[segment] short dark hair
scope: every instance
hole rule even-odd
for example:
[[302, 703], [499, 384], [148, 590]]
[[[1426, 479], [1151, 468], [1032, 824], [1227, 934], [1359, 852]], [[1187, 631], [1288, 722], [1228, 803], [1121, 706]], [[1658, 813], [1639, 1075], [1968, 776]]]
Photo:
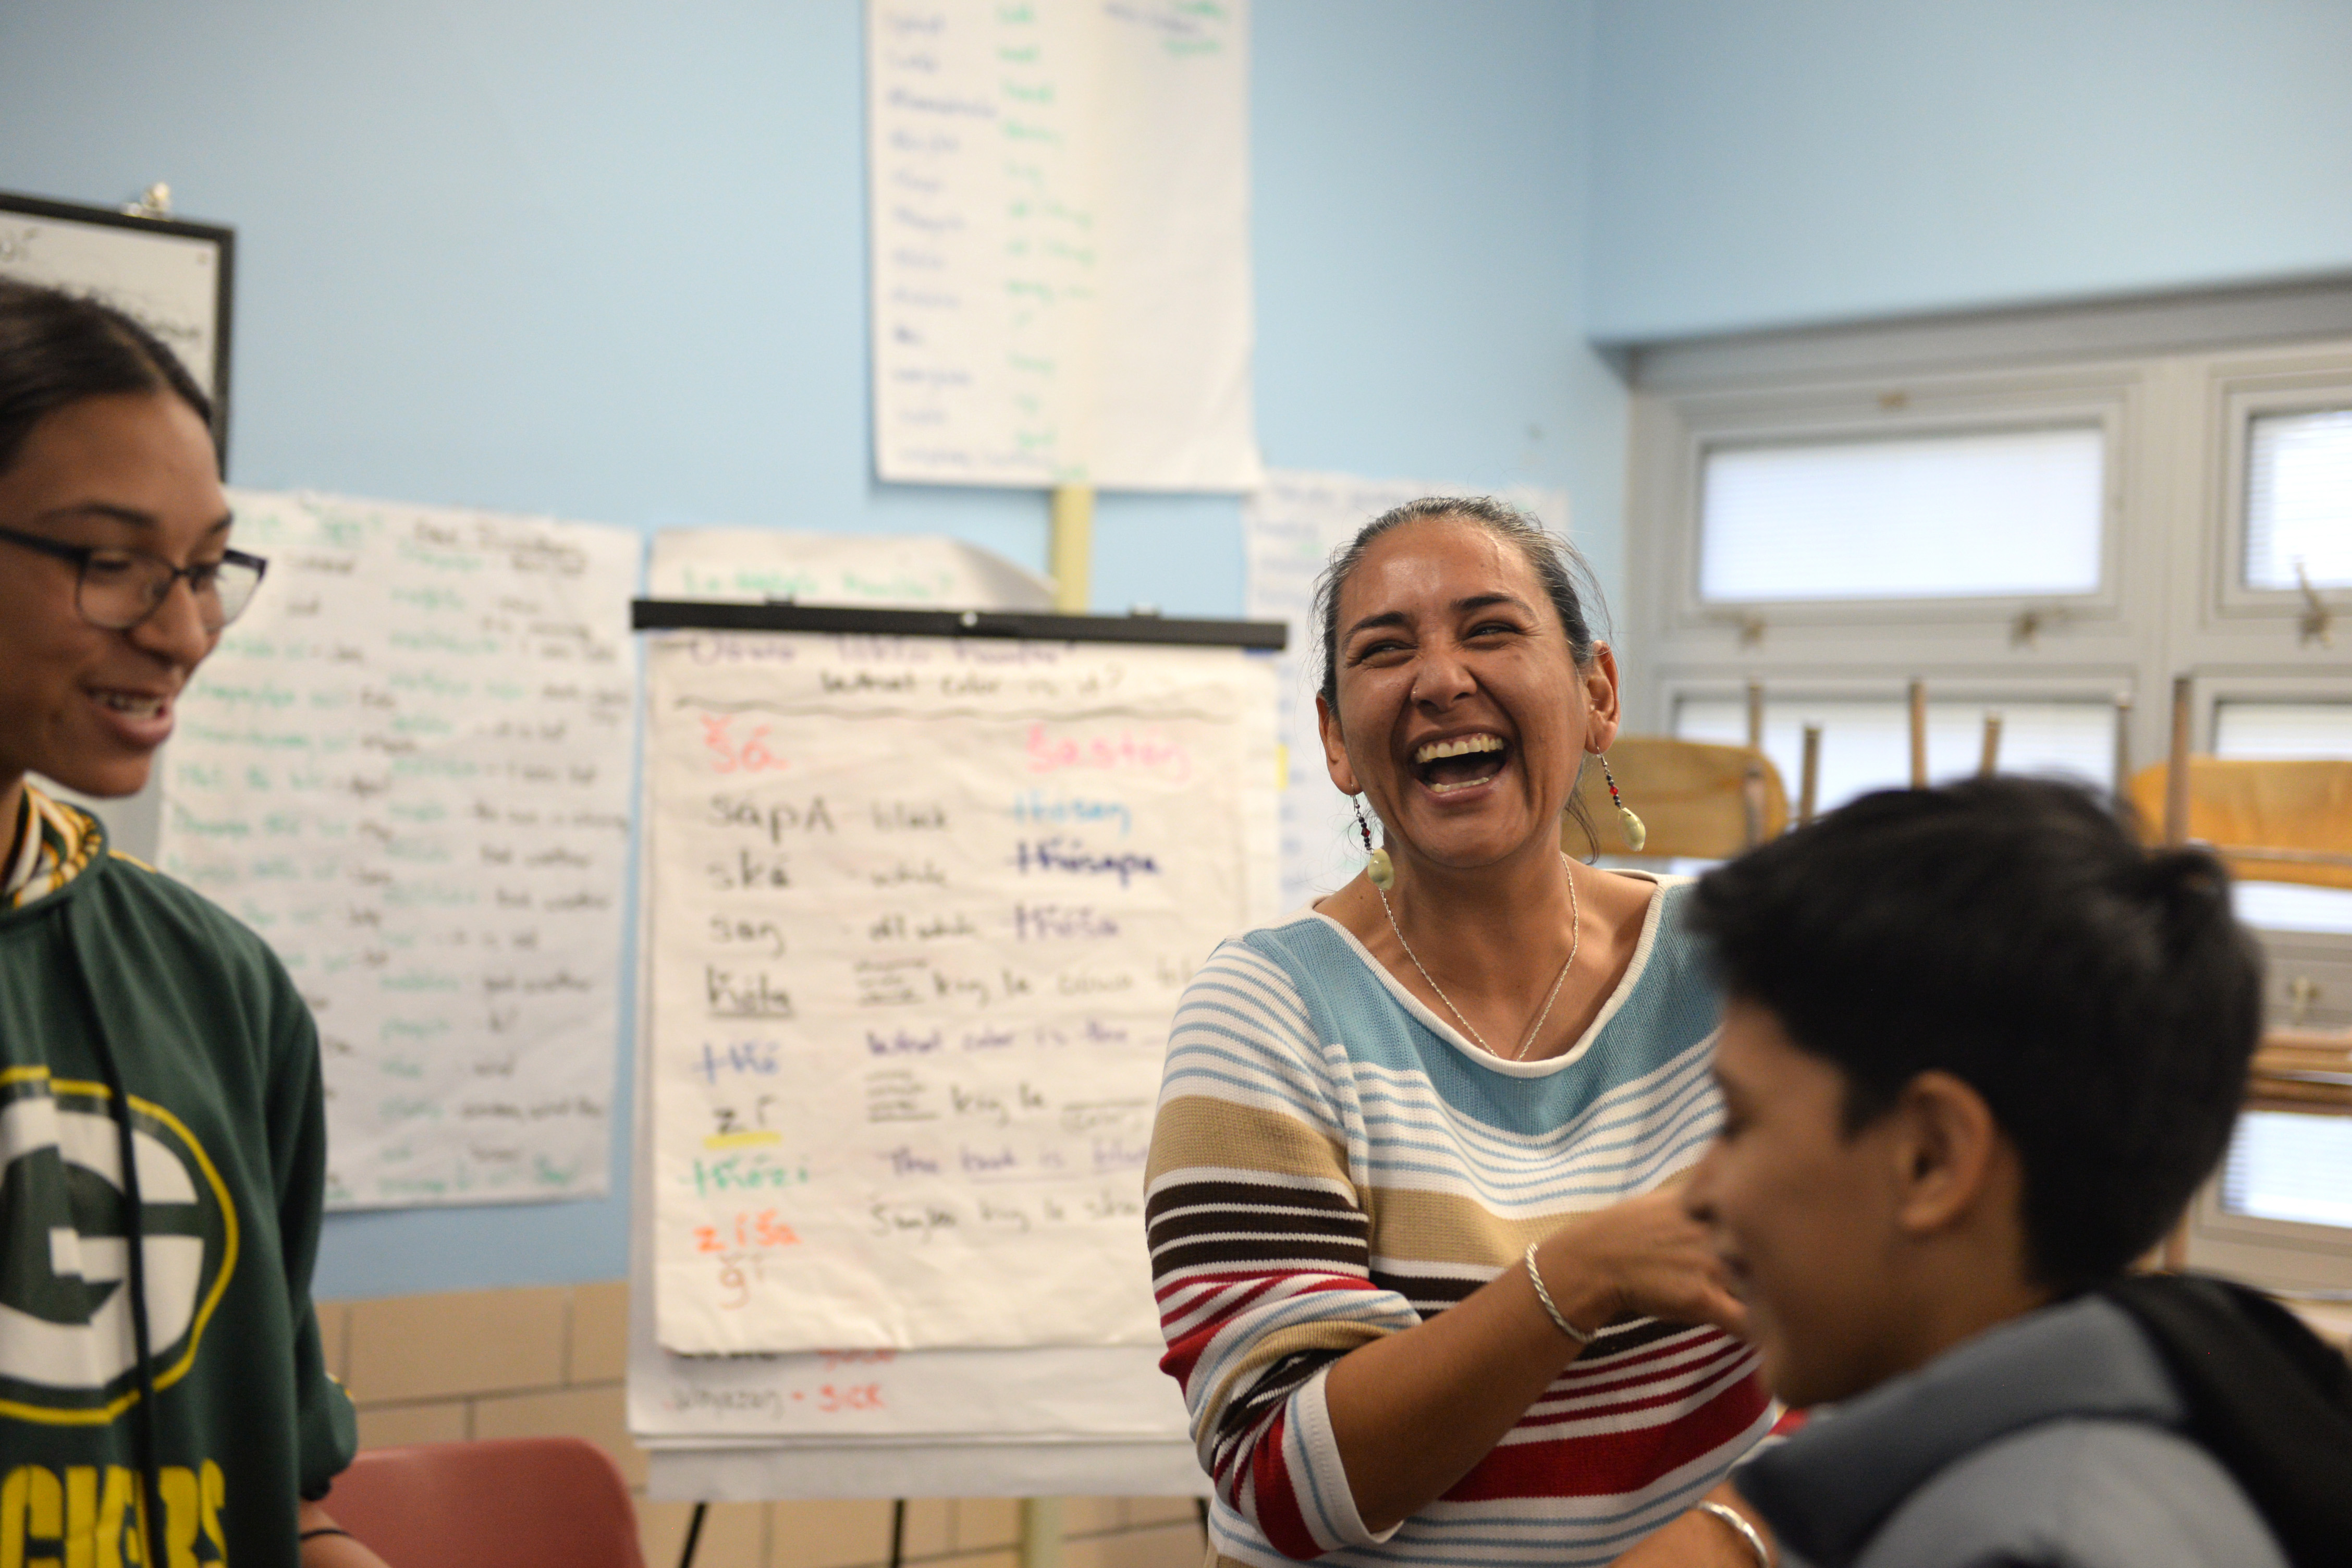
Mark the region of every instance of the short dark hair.
[[1942, 1069], [1969, 1083], [1984, 1100], [2022, 1163], [2029, 1268], [2039, 1283], [2067, 1293], [2115, 1278], [2158, 1241], [2226, 1151], [2261, 1028], [2261, 957], [2231, 911], [2227, 871], [2204, 849], [2147, 847], [2091, 791], [2052, 781], [2004, 777], [1870, 795], [1705, 875], [1694, 893], [1692, 926], [1709, 940], [1727, 993], [1767, 1008], [1798, 1047], [1836, 1066], [1845, 1079], [1848, 1132], [1879, 1117], [1919, 1072]]
[[212, 423], [212, 405], [177, 357], [150, 331], [123, 312], [97, 300], [54, 289], [0, 279], [0, 474], [12, 468], [35, 426], [51, 413], [89, 396], [167, 392], [184, 401], [209, 427]]

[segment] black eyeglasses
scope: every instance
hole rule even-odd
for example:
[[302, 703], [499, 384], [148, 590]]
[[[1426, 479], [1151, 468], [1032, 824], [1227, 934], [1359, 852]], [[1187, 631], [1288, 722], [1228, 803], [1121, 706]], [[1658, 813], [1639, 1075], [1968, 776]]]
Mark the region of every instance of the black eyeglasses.
[[71, 545], [16, 530], [0, 528], [0, 539], [76, 564], [79, 569], [76, 605], [85, 622], [106, 630], [129, 630], [147, 619], [161, 606], [178, 579], [187, 580], [202, 623], [207, 632], [218, 632], [245, 610], [267, 571], [265, 559], [232, 549], [217, 559], [179, 566], [146, 552]]

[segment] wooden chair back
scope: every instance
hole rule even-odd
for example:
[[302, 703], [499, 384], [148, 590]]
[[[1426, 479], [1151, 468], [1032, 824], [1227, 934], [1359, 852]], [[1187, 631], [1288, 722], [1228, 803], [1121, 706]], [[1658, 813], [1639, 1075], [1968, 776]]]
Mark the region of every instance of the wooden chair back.
[[[2237, 877], [2352, 889], [2352, 760], [2244, 760], [2194, 756], [2188, 758], [2185, 837], [2210, 845]], [[2170, 764], [2158, 763], [2137, 772], [2129, 782], [2128, 795], [2151, 836], [2164, 821]]]
[[[1762, 751], [1750, 747], [1685, 741], [1668, 737], [1620, 735], [1607, 753], [1626, 805], [1642, 818], [1647, 831], [1640, 857], [1649, 858], [1726, 859], [1786, 830], [1790, 816], [1790, 801], [1778, 770]], [[1572, 816], [1562, 824], [1562, 847], [1572, 855], [1633, 856], [1597, 760], [1588, 760], [1576, 797], [1597, 834], [1599, 844], [1589, 846]]]

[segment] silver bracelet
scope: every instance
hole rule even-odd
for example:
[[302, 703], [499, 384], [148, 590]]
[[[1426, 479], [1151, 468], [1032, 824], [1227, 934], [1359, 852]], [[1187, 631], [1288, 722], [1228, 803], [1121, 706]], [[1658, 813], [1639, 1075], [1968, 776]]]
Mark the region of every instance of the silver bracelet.
[[1722, 1503], [1709, 1500], [1697, 1504], [1698, 1510], [1711, 1515], [1724, 1522], [1742, 1538], [1754, 1554], [1758, 1568], [1774, 1568], [1773, 1557], [1766, 1542], [1752, 1524], [1737, 1510]]
[[1597, 1336], [1597, 1331], [1590, 1332], [1580, 1330], [1569, 1321], [1552, 1299], [1537, 1265], [1538, 1243], [1529, 1243], [1523, 1257], [1526, 1270], [1546, 1314], [1559, 1331], [1580, 1347], [1589, 1346]]

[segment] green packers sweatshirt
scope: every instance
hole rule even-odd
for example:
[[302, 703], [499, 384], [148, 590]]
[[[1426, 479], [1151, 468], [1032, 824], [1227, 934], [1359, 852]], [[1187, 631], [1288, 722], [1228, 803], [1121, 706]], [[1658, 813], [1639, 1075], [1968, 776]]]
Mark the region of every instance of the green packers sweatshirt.
[[97, 822], [44, 798], [25, 820], [45, 835], [49, 874], [0, 912], [0, 1563], [118, 1568], [139, 1562], [136, 1500], [141, 1494], [140, 1392], [130, 1306], [128, 1220], [119, 1131], [101, 1046], [120, 1075], [133, 1134], [153, 1390], [153, 1553], [161, 1568], [229, 1562], [244, 1568], [298, 1563], [297, 1501], [321, 1494], [356, 1448], [352, 1408], [326, 1370], [309, 1289], [321, 1214], [326, 1132], [316, 1026], [283, 967], [257, 936], [192, 890], [139, 862], [108, 853]]

